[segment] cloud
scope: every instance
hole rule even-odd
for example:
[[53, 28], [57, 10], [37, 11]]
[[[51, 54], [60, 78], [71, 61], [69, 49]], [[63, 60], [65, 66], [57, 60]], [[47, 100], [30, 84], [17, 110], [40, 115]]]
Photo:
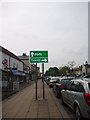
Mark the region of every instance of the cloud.
[[78, 64], [85, 61], [87, 58], [87, 54], [88, 34], [88, 3], [60, 3], [50, 2], [52, 3], [47, 2], [41, 3], [43, 2], [32, 3], [34, 2], [29, 3], [25, 2], [26, 3], [20, 2], [3, 2], [2, 7], [2, 13], [3, 25], [2, 23], [3, 29], [3, 38], [2, 45], [17, 55], [21, 54], [25, 51], [29, 55], [29, 51], [33, 49], [38, 50], [44, 50], [44, 49], [49, 51], [49, 63], [45, 66], [49, 67], [53, 65], [60, 66], [60, 65], [69, 62], [67, 61], [75, 60]]

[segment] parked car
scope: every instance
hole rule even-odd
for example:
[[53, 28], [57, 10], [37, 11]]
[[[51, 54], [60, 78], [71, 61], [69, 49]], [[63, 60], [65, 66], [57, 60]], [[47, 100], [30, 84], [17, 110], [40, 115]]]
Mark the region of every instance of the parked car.
[[90, 74], [86, 75], [85, 74], [84, 78], [90, 78]]
[[52, 77], [49, 82], [49, 86], [52, 87], [53, 87], [53, 84], [56, 83], [57, 83], [57, 81], [61, 78], [57, 77]]
[[46, 76], [45, 81], [49, 86], [49, 82], [51, 79], [51, 77], [47, 77]]
[[76, 120], [82, 120], [82, 118], [86, 118], [90, 119], [90, 80], [88, 79], [85, 80], [84, 78], [84, 80], [80, 79], [76, 79], [78, 80], [73, 80], [69, 83], [68, 87], [62, 90], [61, 92], [62, 100], [62, 104], [67, 104], [70, 108], [71, 106], [71, 109], [75, 111]]
[[61, 90], [66, 87], [73, 78], [74, 77], [62, 77], [64, 78], [60, 78], [57, 82], [58, 83], [54, 83], [53, 87], [53, 91], [56, 95], [57, 98], [60, 97], [61, 93]]

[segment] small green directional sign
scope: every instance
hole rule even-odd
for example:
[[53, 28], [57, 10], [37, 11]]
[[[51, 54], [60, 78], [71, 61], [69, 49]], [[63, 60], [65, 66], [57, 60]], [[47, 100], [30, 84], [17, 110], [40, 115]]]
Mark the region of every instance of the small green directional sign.
[[48, 51], [30, 51], [30, 63], [48, 63]]

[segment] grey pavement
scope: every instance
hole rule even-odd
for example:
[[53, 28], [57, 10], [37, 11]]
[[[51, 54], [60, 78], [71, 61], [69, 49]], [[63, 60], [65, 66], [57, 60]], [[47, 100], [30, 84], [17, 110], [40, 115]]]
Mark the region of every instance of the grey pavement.
[[3, 118], [62, 118], [62, 115], [55, 102], [52, 95], [49, 90], [49, 88], [45, 82], [45, 99], [43, 99], [43, 85], [41, 80], [38, 80], [38, 92], [37, 90], [38, 94], [38, 100], [35, 99], [35, 82], [31, 85], [27, 87], [21, 91], [19, 92], [7, 99], [2, 102], [2, 114]]
[[[16, 93], [17, 92], [11, 90], [9, 91], [3, 91], [2, 94], [2, 100], [6, 99], [7, 98]], [[24, 82], [26, 83], [21, 83], [19, 86], [19, 91], [20, 91], [29, 86], [32, 84], [33, 84], [34, 81], [30, 81], [30, 83]]]

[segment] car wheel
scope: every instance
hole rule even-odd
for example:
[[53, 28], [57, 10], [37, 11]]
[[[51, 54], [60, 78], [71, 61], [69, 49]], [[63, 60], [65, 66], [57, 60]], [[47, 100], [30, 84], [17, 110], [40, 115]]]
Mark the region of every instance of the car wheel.
[[75, 107], [75, 114], [76, 120], [82, 120], [82, 118], [79, 107], [78, 106], [77, 104]]

